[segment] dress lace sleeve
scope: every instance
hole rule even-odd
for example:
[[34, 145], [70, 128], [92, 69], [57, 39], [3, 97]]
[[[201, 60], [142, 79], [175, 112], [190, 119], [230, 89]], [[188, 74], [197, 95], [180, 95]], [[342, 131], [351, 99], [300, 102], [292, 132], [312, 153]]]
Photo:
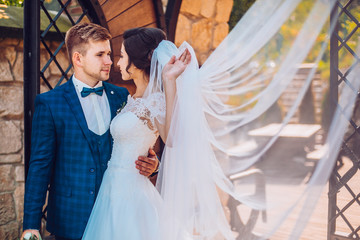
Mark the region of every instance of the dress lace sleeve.
[[157, 130], [155, 122], [155, 118], [160, 124], [164, 124], [165, 120], [165, 111], [166, 107], [165, 102], [165, 97], [163, 93], [155, 93], [145, 98], [141, 98], [133, 99], [129, 94], [127, 105], [122, 109], [120, 114], [122, 113], [129, 112], [129, 111], [133, 113], [145, 124], [152, 130], [157, 132]]
[[150, 114], [150, 119], [152, 124], [155, 125], [155, 118], [160, 124], [164, 124], [165, 120], [166, 106], [164, 93], [163, 93], [157, 92], [159, 93], [154, 93], [149, 96], [146, 100], [145, 103], [148, 110], [149, 108]]

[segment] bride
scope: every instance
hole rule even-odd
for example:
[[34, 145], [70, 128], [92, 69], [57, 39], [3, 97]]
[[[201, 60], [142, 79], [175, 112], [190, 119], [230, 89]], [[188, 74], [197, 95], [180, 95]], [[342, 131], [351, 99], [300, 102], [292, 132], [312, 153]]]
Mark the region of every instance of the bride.
[[[164, 94], [160, 93], [154, 94], [144, 100], [143, 96], [149, 81], [151, 58], [153, 52], [160, 42], [167, 37], [162, 30], [154, 28], [139, 28], [127, 30], [124, 34], [124, 41], [122, 45], [120, 59], [118, 64], [124, 81], [133, 79], [137, 89], [133, 96], [129, 95], [127, 104], [115, 118], [112, 122], [110, 128], [114, 143], [113, 152], [103, 179], [98, 195], [82, 239], [103, 239], [156, 240], [160, 239], [159, 232], [159, 214], [163, 204], [159, 193], [151, 182], [144, 175], [139, 175], [134, 166], [134, 156], [146, 155], [148, 149], [154, 145], [159, 135], [165, 143], [169, 131], [176, 88], [175, 80], [184, 70], [186, 66], [191, 60], [191, 55], [187, 50], [178, 58], [173, 57], [164, 68], [163, 75]], [[164, 121], [157, 120], [160, 115], [165, 117]]]
[[[339, 95], [339, 105], [342, 109], [333, 116], [327, 139], [315, 146], [313, 139], [319, 129], [318, 124], [290, 124], [311, 84], [317, 65], [327, 48], [327, 37], [318, 38], [325, 25], [328, 35], [336, 24], [327, 21], [336, 0], [257, 0], [225, 39], [199, 69], [194, 50], [186, 42], [178, 48], [167, 40], [162, 30], [151, 28], [139, 28], [126, 30], [124, 37], [119, 64], [123, 80], [133, 79], [136, 86], [136, 93], [129, 97], [127, 104], [113, 120], [110, 128], [114, 141], [114, 148], [95, 204], [82, 239], [171, 240], [196, 239], [268, 239], [278, 234], [278, 239], [299, 239], [327, 182], [338, 153], [342, 137], [346, 130], [347, 120], [340, 115], [350, 116], [356, 95], [347, 87]], [[133, 167], [136, 156], [146, 154], [159, 135], [166, 142], [156, 188], [144, 177], [137, 174]], [[321, 150], [322, 154], [318, 161], [311, 162], [306, 151]], [[359, 89], [360, 81], [355, 81], [356, 74], [346, 76], [353, 89]], [[289, 90], [294, 98], [284, 112], [284, 100]], [[310, 61], [315, 64], [301, 65]]]

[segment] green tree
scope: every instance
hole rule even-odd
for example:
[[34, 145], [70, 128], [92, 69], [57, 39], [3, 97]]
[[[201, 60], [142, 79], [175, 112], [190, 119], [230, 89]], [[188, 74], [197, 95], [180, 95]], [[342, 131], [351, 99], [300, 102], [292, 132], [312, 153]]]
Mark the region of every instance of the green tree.
[[[308, 16], [315, 2], [311, 0], [303, 0], [297, 7], [279, 31], [267, 45], [264, 51], [267, 58], [275, 60], [282, 55], [283, 51], [289, 48], [301, 30], [303, 22]], [[356, 23], [346, 14], [342, 14], [339, 19], [340, 24], [339, 29], [339, 36], [343, 39], [347, 38], [347, 36], [351, 36], [346, 44], [353, 52], [357, 52], [355, 48], [360, 40], [360, 30], [355, 31], [357, 28]], [[229, 22], [230, 31], [242, 17], [255, 1], [256, 0], [234, 0], [234, 3]], [[312, 63], [320, 53], [323, 41], [327, 41], [329, 25], [329, 21], [324, 27], [324, 30], [319, 34], [315, 43], [305, 61], [305, 62]], [[342, 69], [347, 69], [353, 64], [354, 58], [345, 47], [342, 47], [339, 52], [339, 67]], [[328, 43], [328, 48], [319, 64], [318, 68], [321, 73], [323, 79], [328, 79], [330, 72], [329, 65], [330, 58], [329, 49], [330, 47]], [[356, 19], [360, 19], [360, 2], [354, 1], [347, 9]]]
[[256, 0], [234, 0], [232, 11], [230, 17], [228, 24], [229, 24], [229, 30], [231, 31], [237, 23], [251, 6], [255, 1]]
[[23, 7], [24, 1], [25, 0], [0, 0], [0, 4], [4, 4], [8, 6], [12, 6]]
[[[46, 9], [51, 10], [57, 11], [61, 9], [61, 7], [57, 1], [49, 0], [45, 0], [43, 3], [46, 8]], [[0, 4], [3, 4], [9, 6], [24, 7], [24, 0], [0, 0]]]

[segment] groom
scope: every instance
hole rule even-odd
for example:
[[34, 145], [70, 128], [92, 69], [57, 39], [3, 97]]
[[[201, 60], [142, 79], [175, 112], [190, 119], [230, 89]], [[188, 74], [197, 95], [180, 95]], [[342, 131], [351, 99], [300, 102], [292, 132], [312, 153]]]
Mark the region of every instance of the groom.
[[[109, 128], [111, 119], [116, 115], [116, 111], [125, 105], [129, 93], [126, 89], [115, 86], [105, 82], [109, 77], [110, 70], [112, 63], [110, 56], [111, 52], [110, 43], [111, 36], [107, 29], [93, 23], [83, 23], [74, 26], [67, 32], [65, 40], [70, 60], [74, 69], [74, 74], [68, 82], [48, 92], [38, 95], [35, 102], [35, 111], [33, 119], [31, 155], [28, 175], [25, 188], [23, 233], [22, 237], [29, 232], [39, 236], [42, 209], [45, 202], [47, 191], [49, 187], [47, 211], [47, 230], [54, 235], [57, 240], [81, 239], [98, 192], [112, 149], [112, 140]], [[134, 165], [142, 175], [148, 176], [156, 170], [158, 162], [153, 151], [149, 149], [149, 157], [140, 157]]]

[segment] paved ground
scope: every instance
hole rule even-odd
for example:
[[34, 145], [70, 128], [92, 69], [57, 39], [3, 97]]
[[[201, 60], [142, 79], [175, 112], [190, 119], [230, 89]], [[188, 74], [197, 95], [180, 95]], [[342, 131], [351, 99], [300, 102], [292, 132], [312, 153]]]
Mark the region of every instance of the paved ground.
[[[328, 187], [327, 185], [323, 192], [315, 210], [307, 226], [302, 235], [301, 240], [326, 240], [327, 238], [328, 207]], [[360, 228], [360, 205], [355, 202], [355, 203], [344, 212], [344, 214], [354, 228]], [[346, 188], [343, 187], [338, 194], [337, 205], [341, 210], [347, 204], [354, 199]], [[351, 189], [359, 198], [360, 190], [360, 172], [359, 170], [349, 183]], [[350, 232], [349, 227], [346, 223], [342, 218], [338, 218], [336, 222], [337, 224], [336, 229], [337, 233], [345, 236]], [[342, 176], [346, 173], [348, 169], [352, 167], [352, 163], [350, 160], [344, 159], [344, 165], [339, 171]], [[284, 240], [283, 234], [285, 234], [290, 230], [286, 228], [283, 232], [279, 232], [272, 237], [271, 240]]]
[[[301, 236], [300, 240], [326, 240], [327, 238], [328, 224], [327, 226], [328, 218], [328, 184], [322, 191], [321, 196], [313, 213], [306, 227]], [[354, 198], [345, 187], [342, 187], [337, 195], [337, 206], [342, 210], [350, 201], [354, 201], [354, 204], [345, 211], [344, 214], [351, 224], [355, 229], [360, 227], [360, 205], [354, 199]], [[281, 240], [288, 239], [288, 236], [291, 231], [293, 222], [291, 222], [291, 215], [290, 220], [285, 222], [285, 224], [268, 240]], [[290, 196], [296, 192], [296, 190], [292, 184], [275, 183], [266, 185], [268, 189], [274, 187], [281, 189], [281, 196]], [[355, 196], [357, 196], [359, 202], [360, 190], [360, 171], [358, 170], [356, 174], [349, 183], [349, 187]], [[336, 220], [336, 232], [340, 235], [345, 236], [351, 233], [350, 227], [341, 217]], [[340, 175], [343, 176], [352, 167], [352, 163], [349, 159], [344, 159], [344, 164], [340, 170]], [[243, 219], [247, 219], [249, 215], [249, 211], [240, 205], [237, 209]], [[258, 221], [254, 231], [264, 228], [261, 225], [261, 221]], [[268, 219], [271, 219], [272, 214], [276, 215], [277, 214], [274, 210], [273, 212], [268, 212]], [[242, 240], [254, 240], [252, 239], [246, 239], [238, 238]], [[360, 239], [360, 238], [352, 238], [355, 239]]]

